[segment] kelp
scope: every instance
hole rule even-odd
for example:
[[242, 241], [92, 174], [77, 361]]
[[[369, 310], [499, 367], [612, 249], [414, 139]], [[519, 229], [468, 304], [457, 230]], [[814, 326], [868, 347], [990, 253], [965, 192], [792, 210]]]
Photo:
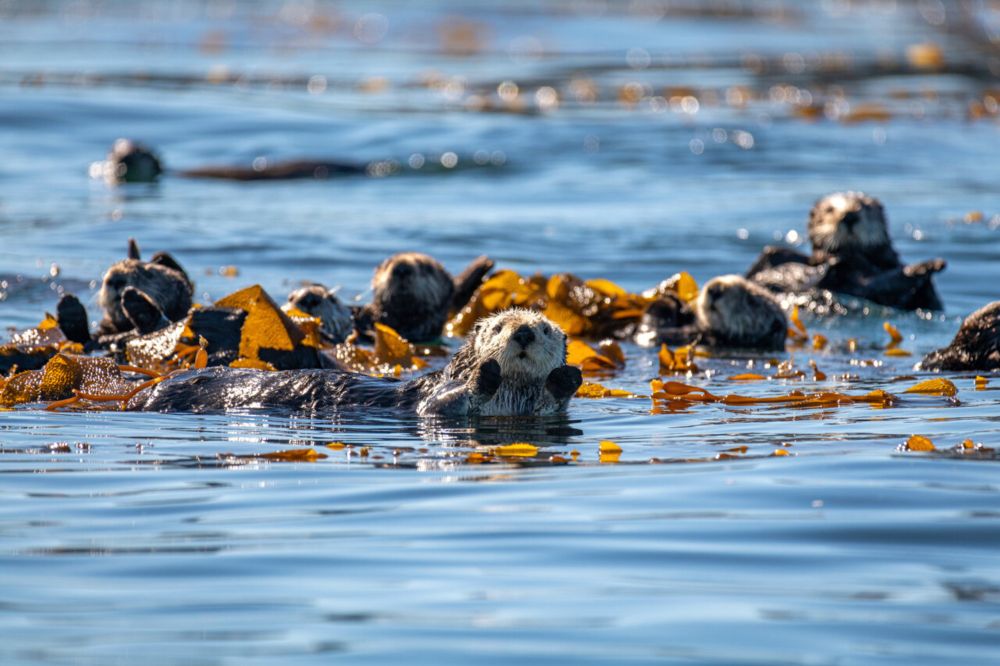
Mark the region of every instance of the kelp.
[[136, 372], [134, 367], [117, 365], [112, 358], [89, 357], [58, 353], [49, 360], [42, 369], [19, 372], [6, 380], [0, 392], [0, 405], [7, 407], [34, 402], [49, 402], [52, 409], [78, 402], [81, 397], [99, 396], [102, 401], [106, 395], [119, 402], [130, 398], [134, 391], [144, 384], [124, 379], [123, 372]]
[[34, 370], [42, 368], [52, 357], [61, 352], [76, 354], [83, 354], [83, 345], [68, 340], [59, 328], [57, 320], [50, 314], [47, 313], [37, 326], [19, 332], [12, 337], [10, 342], [0, 345], [0, 375], [11, 373], [17, 370]]
[[[549, 277], [539, 274], [526, 278], [511, 270], [500, 270], [480, 285], [465, 307], [453, 317], [445, 328], [449, 336], [466, 336], [479, 319], [511, 307], [524, 307], [540, 311], [562, 328], [568, 336], [594, 340], [611, 337], [619, 337], [639, 323], [648, 305], [656, 299], [655, 294], [636, 294], [628, 292], [613, 282], [603, 279], [584, 280], [570, 273], [557, 274]], [[690, 296], [690, 280], [678, 281], [678, 289], [683, 289], [686, 296]]]

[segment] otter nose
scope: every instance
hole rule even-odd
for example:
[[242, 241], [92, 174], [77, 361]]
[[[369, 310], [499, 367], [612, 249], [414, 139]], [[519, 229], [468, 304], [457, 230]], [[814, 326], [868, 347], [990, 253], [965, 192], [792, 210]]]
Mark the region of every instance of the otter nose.
[[535, 335], [531, 328], [526, 325], [522, 325], [513, 333], [512, 338], [523, 348], [525, 348], [534, 341]]

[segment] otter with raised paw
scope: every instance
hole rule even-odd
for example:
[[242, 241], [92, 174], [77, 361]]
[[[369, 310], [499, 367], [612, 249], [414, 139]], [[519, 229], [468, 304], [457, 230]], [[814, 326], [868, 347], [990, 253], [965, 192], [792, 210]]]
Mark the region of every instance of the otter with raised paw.
[[640, 324], [636, 339], [639, 344], [697, 344], [720, 350], [784, 351], [788, 325], [787, 319], [779, 303], [769, 291], [737, 275], [724, 275], [709, 280], [702, 288], [692, 308], [680, 298], [661, 298], [648, 307]]
[[407, 381], [329, 370], [306, 370], [269, 372], [218, 367], [187, 372], [166, 380], [137, 395], [129, 405], [131, 409], [162, 412], [181, 411], [210, 412], [251, 408], [272, 408], [311, 412], [326, 412], [348, 407], [369, 407], [402, 409], [426, 416], [541, 416], [563, 412], [583, 380], [579, 369], [566, 365], [566, 334], [539, 313], [515, 309], [499, 313], [478, 322], [471, 335], [444, 369]]
[[811, 208], [808, 231], [813, 253], [807, 256], [789, 248], [768, 246], [747, 273], [747, 278], [777, 293], [815, 293], [823, 290], [863, 298], [878, 304], [905, 310], [925, 309], [938, 310], [943, 308], [931, 278], [946, 267], [944, 260], [936, 259], [904, 266], [892, 245], [883, 206], [878, 199], [859, 192], [838, 192], [822, 198]]
[[103, 277], [99, 300], [105, 315], [99, 326], [99, 335], [107, 336], [133, 331], [142, 334], [149, 333], [185, 317], [192, 305], [193, 284], [178, 263], [167, 253], [156, 253], [149, 262], [141, 260], [138, 247], [134, 240], [130, 238], [128, 258], [111, 266]]
[[439, 262], [426, 254], [409, 252], [392, 255], [377, 267], [371, 284], [373, 292], [372, 302], [358, 312], [356, 324], [360, 331], [366, 331], [374, 323], [381, 323], [390, 327], [410, 342], [429, 342], [439, 338], [450, 312], [462, 308], [493, 266], [492, 260], [482, 256], [473, 261], [457, 278], [453, 278]]
[[965, 319], [951, 343], [947, 347], [930, 352], [919, 364], [919, 368], [925, 370], [964, 371], [1000, 371], [1000, 301], [994, 301], [974, 312]]

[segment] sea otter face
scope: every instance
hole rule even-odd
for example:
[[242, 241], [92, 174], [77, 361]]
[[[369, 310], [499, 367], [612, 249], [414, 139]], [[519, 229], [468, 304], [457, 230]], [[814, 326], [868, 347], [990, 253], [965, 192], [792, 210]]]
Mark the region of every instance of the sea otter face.
[[451, 298], [453, 287], [452, 279], [442, 265], [430, 256], [419, 253], [399, 253], [383, 261], [376, 270], [372, 283], [374, 300], [383, 304], [405, 302], [415, 302], [436, 309], [446, 309]]
[[859, 192], [838, 192], [822, 198], [815, 204], [810, 213], [808, 232], [814, 251], [835, 255], [856, 252], [868, 253], [890, 246], [887, 224], [881, 202], [877, 199]]
[[134, 326], [123, 308], [122, 295], [126, 288], [132, 287], [144, 294], [161, 309], [165, 316], [174, 322], [186, 314], [191, 305], [191, 287], [183, 276], [171, 268], [135, 259], [126, 259], [111, 266], [103, 277], [99, 300], [107, 318], [118, 332], [130, 330]]
[[492, 359], [499, 362], [502, 378], [518, 383], [544, 382], [552, 370], [565, 364], [567, 338], [562, 330], [540, 313], [522, 309], [510, 309], [491, 316], [477, 323], [472, 341], [475, 349], [475, 358], [480, 363]]
[[333, 292], [318, 284], [313, 284], [293, 291], [288, 298], [288, 302], [282, 307], [286, 312], [292, 309], [297, 309], [321, 320], [321, 331], [334, 343], [344, 342], [353, 329], [353, 318], [350, 310], [343, 304], [339, 300]]
[[783, 349], [787, 328], [787, 319], [779, 304], [767, 290], [735, 274], [715, 277], [704, 285], [695, 304], [696, 319], [698, 326], [713, 344], [735, 347], [774, 350]]

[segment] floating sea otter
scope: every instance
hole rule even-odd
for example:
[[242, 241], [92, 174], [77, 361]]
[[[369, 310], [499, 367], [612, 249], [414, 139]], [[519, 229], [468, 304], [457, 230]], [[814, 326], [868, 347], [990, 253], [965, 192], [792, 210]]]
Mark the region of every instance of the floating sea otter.
[[[121, 138], [115, 141], [105, 160], [91, 164], [90, 172], [93, 177], [101, 178], [110, 184], [131, 183], [154, 183], [162, 176], [170, 173], [186, 178], [245, 181], [312, 179], [319, 180], [347, 176], [367, 176], [382, 177], [392, 175], [403, 170], [403, 166], [393, 160], [378, 160], [366, 163], [331, 160], [302, 159], [271, 162], [263, 158], [258, 158], [249, 166], [222, 165], [201, 167], [176, 171], [167, 171], [162, 160], [150, 146], [128, 139]], [[444, 171], [453, 171], [459, 164], [456, 156], [455, 163], [439, 167]], [[430, 169], [431, 162], [426, 162], [426, 166], [415, 167], [425, 171]], [[487, 166], [487, 163], [475, 162], [475, 166]]]
[[1000, 371], [1000, 301], [994, 301], [970, 314], [963, 322], [957, 334], [947, 347], [931, 352], [920, 362], [920, 368], [926, 370], [963, 371]]
[[[111, 265], [103, 277], [99, 298], [104, 314], [97, 331], [97, 342], [106, 345], [123, 336], [130, 337], [153, 332], [185, 317], [192, 305], [193, 284], [184, 270], [170, 254], [158, 251], [148, 262], [141, 260], [139, 249], [134, 239], [129, 239], [128, 258]], [[60, 328], [69, 340], [87, 345], [91, 343], [87, 312], [75, 295], [65, 294], [57, 304], [57, 318]]]
[[747, 273], [747, 278], [777, 293], [815, 293], [822, 290], [863, 298], [878, 304], [906, 310], [924, 309], [939, 310], [943, 307], [933, 285], [932, 276], [946, 267], [944, 260], [935, 259], [915, 264], [903, 265], [892, 245], [882, 204], [875, 198], [859, 192], [838, 192], [824, 197], [815, 204], [810, 214], [808, 231], [813, 250], [810, 257], [788, 248], [768, 246]]
[[422, 415], [467, 416], [519, 416], [555, 414], [564, 411], [583, 380], [579, 369], [566, 365], [566, 334], [539, 313], [516, 309], [499, 313], [478, 322], [470, 336], [444, 369], [406, 382], [332, 370], [309, 370], [266, 372], [219, 367], [192, 371], [172, 377], [137, 395], [128, 405], [132, 409], [151, 411], [184, 411], [211, 412], [245, 408], [279, 408], [311, 412], [327, 412], [344, 407], [378, 407], [410, 410]]
[[359, 310], [357, 318], [357, 328], [364, 333], [376, 322], [390, 326], [410, 342], [428, 342], [439, 338], [450, 312], [460, 310], [468, 301], [485, 276], [493, 268], [494, 262], [485, 256], [478, 257], [458, 276], [453, 278], [439, 262], [426, 254], [407, 252], [391, 256], [376, 268], [372, 281], [372, 302]]
[[683, 299], [667, 293], [648, 307], [639, 326], [636, 338], [640, 344], [698, 344], [717, 349], [773, 351], [783, 351], [788, 327], [787, 318], [773, 295], [764, 288], [736, 275], [723, 275], [710, 280], [702, 287], [692, 309]]

